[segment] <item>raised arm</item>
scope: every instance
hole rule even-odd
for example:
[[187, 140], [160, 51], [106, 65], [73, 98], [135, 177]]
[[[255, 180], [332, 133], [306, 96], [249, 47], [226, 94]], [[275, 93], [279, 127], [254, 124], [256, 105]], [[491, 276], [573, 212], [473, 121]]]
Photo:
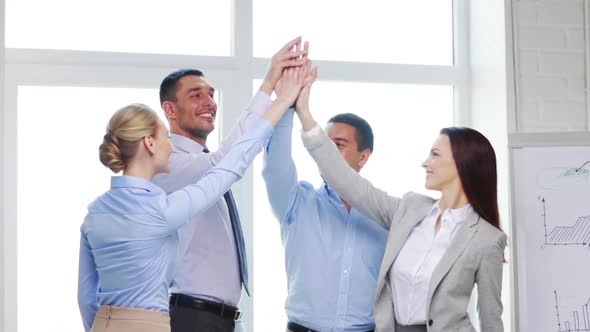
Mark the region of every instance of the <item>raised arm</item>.
[[[301, 67], [305, 62], [303, 57], [309, 52], [307, 46], [300, 50], [301, 36], [284, 45], [273, 57], [264, 80], [259, 89], [237, 122], [222, 141], [218, 149], [210, 153], [179, 153], [171, 155], [171, 163], [174, 167], [171, 175], [156, 175], [152, 181], [169, 193], [176, 191], [188, 184], [197, 182], [205, 173], [218, 164], [253, 123], [261, 117], [272, 106], [271, 94], [281, 76], [283, 69], [288, 66], [294, 66]], [[184, 179], [184, 181], [177, 180]]]
[[302, 105], [297, 108], [297, 113], [302, 125], [303, 131], [302, 137], [305, 146], [319, 168], [328, 185], [353, 206], [380, 224], [385, 228], [389, 229], [402, 199], [388, 195], [385, 191], [377, 188], [361, 176], [347, 164], [334, 144], [317, 124], [309, 110], [309, 105]]
[[304, 48], [300, 49], [301, 43], [301, 37], [297, 37], [283, 46], [272, 58], [261, 86], [246, 110], [227, 136], [223, 140], [219, 148], [214, 152], [208, 155], [211, 167], [217, 164], [229, 150], [234, 143], [239, 139], [255, 119], [262, 116], [272, 103], [270, 97], [281, 77], [283, 70], [288, 67], [299, 67], [305, 64], [305, 57], [308, 52], [307, 42]]
[[78, 290], [78, 303], [85, 331], [88, 332], [90, 331], [96, 314], [98, 310], [98, 298], [99, 280], [95, 262], [86, 236], [82, 230], [81, 232], [79, 263]]
[[293, 195], [297, 194], [296, 190], [298, 186], [297, 173], [296, 167], [292, 157], [292, 134], [294, 110], [289, 110], [275, 128], [273, 135], [265, 151], [264, 165], [262, 175], [265, 181], [268, 197], [273, 213], [280, 222], [284, 220], [290, 208], [289, 203], [294, 201]]
[[240, 139], [229, 151], [219, 164], [210, 170], [196, 183], [185, 187], [168, 195], [165, 208], [165, 214], [170, 226], [175, 229], [190, 221], [194, 216], [204, 211], [217, 201], [230, 187], [234, 182], [241, 178], [255, 157], [267, 143], [273, 129], [296, 98], [303, 85], [306, 72], [302, 69], [292, 68], [285, 71], [282, 79], [285, 86], [284, 90], [273, 103], [269, 110], [265, 112], [262, 118], [254, 122], [244, 135]]
[[[280, 222], [284, 221], [287, 216], [288, 212], [297, 199], [298, 191], [298, 183], [296, 167], [292, 157], [292, 135], [294, 110], [290, 109], [276, 126], [271, 140], [265, 151], [264, 167], [262, 174], [266, 185], [269, 201], [274, 215]], [[305, 80], [305, 84], [297, 98], [296, 105], [300, 105], [309, 104], [309, 99], [311, 87], [317, 76], [317, 70], [311, 71], [311, 63], [304, 55], [305, 64], [308, 74]], [[277, 84], [277, 93], [281, 94], [282, 84]], [[303, 49], [308, 50], [308, 44], [306, 43]]]
[[[256, 119], [260, 118], [265, 111], [270, 107], [272, 103], [270, 95], [259, 90], [255, 95], [246, 109], [242, 113], [238, 121], [234, 125], [230, 131], [229, 134], [224, 137], [219, 146], [219, 148], [211, 153], [201, 156], [207, 160], [205, 167], [195, 167], [198, 169], [202, 169], [200, 176], [210, 168], [218, 164], [223, 157], [228, 153], [231, 148], [248, 129]], [[191, 169], [187, 167], [186, 171], [191, 171]]]

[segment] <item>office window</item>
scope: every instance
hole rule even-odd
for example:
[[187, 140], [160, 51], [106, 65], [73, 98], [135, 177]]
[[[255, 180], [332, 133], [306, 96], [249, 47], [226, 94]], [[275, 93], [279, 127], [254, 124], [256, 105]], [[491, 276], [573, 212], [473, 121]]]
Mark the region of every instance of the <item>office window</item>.
[[34, 0], [6, 0], [6, 47], [65, 50], [102, 51], [145, 53], [205, 55], [231, 56], [231, 0], [206, 1], [202, 0], [171, 0], [166, 2], [133, 0], [118, 1], [114, 0], [94, 1], [59, 0], [52, 1]]
[[[3, 183], [4, 297], [5, 305], [0, 330], [27, 332], [42, 329], [36, 322], [44, 322], [43, 330], [81, 331], [82, 327], [75, 299], [78, 260], [79, 228], [89, 202], [108, 188], [111, 173], [98, 162], [97, 149], [109, 116], [119, 107], [132, 102], [144, 102], [161, 112], [157, 99], [157, 84], [168, 73], [176, 68], [195, 67], [202, 70], [223, 94], [224, 111], [219, 112], [217, 128], [208, 141], [211, 150], [217, 149], [218, 135], [229, 132], [249, 98], [250, 82], [262, 78], [269, 58], [289, 39], [301, 35], [312, 43], [311, 58], [327, 64], [331, 70], [322, 71], [312, 93], [312, 106], [319, 122], [323, 124], [333, 114], [346, 111], [358, 113], [373, 125], [376, 136], [375, 152], [363, 174], [393, 194], [422, 189], [424, 175], [420, 165], [440, 127], [452, 124], [454, 112], [460, 120], [468, 118], [468, 111], [460, 106], [469, 104], [469, 69], [464, 61], [455, 63], [453, 55], [467, 49], [465, 37], [453, 31], [468, 26], [464, 0], [368, 1], [361, 4], [348, 1], [301, 1], [295, 4], [279, 0], [245, 0], [142, 2], [137, 0], [92, 2], [68, 0], [6, 0], [6, 58], [3, 108]], [[246, 177], [237, 190], [247, 244], [252, 245], [254, 296], [257, 308], [252, 308], [252, 298], [243, 297], [240, 306], [247, 331], [282, 331], [285, 327], [284, 303], [287, 291], [278, 223], [271, 214], [261, 176], [261, 158], [254, 165], [254, 178]], [[292, 143], [300, 177], [317, 185], [321, 182], [317, 169], [300, 143], [297, 119]], [[64, 317], [49, 315], [40, 308], [63, 307]], [[376, 67], [392, 75], [374, 75]], [[38, 305], [39, 311], [31, 310], [33, 298]], [[253, 310], [256, 314], [256, 326], [252, 326]], [[49, 188], [56, 191], [51, 195], [43, 195]], [[390, 171], [393, 164], [399, 173]]]
[[280, 47], [281, 41], [302, 34], [307, 39], [313, 41], [312, 57], [317, 60], [349, 61], [412, 64], [445, 65], [453, 65], [453, 0], [429, 0], [395, 1], [369, 0], [362, 2], [346, 0], [342, 1], [331, 0], [327, 1], [302, 0], [295, 3], [285, 0], [254, 0], [254, 56], [267, 57]]
[[[427, 191], [424, 187], [425, 174], [421, 164], [426, 158], [433, 143], [442, 127], [453, 125], [453, 88], [449, 86], [409, 85], [342, 82], [321, 82], [315, 82], [311, 94], [310, 107], [318, 123], [324, 126], [329, 118], [339, 113], [354, 113], [364, 118], [372, 127], [375, 136], [374, 151], [361, 173], [380, 188], [386, 190], [389, 194], [399, 196], [410, 190], [427, 194], [437, 198], [438, 193]], [[279, 223], [273, 216], [268, 202], [265, 184], [261, 175], [263, 162], [261, 154], [254, 163], [254, 247], [255, 253], [254, 270], [256, 295], [254, 299], [254, 322], [255, 331], [281, 331], [286, 327], [286, 318], [284, 306], [287, 295], [287, 287], [284, 263], [284, 252], [282, 244]], [[300, 136], [300, 125], [296, 116], [293, 134], [293, 157], [296, 165], [299, 180], [305, 180], [317, 186], [322, 183], [317, 167], [303, 146]], [[254, 87], [258, 86], [260, 82], [255, 82]]]

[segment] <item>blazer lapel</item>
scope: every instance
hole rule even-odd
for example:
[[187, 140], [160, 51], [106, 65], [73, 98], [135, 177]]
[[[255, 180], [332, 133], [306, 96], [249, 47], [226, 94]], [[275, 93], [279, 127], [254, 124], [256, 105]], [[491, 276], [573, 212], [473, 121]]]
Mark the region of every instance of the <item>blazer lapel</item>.
[[427, 300], [427, 308], [429, 308], [434, 292], [443, 278], [449, 271], [462, 252], [463, 252], [477, 231], [477, 225], [480, 217], [474, 210], [460, 227], [457, 232], [449, 247], [434, 270], [431, 278]]
[[422, 221], [425, 218], [416, 216], [411, 222], [406, 222], [403, 226], [399, 227], [395, 227], [390, 230], [390, 238], [388, 241], [386, 251], [386, 258], [384, 256], [383, 265], [380, 272], [384, 274], [379, 278], [385, 278], [385, 274], [388, 272], [392, 265], [394, 260], [397, 256], [403, 245], [406, 241], [410, 233], [418, 223]]
[[402, 247], [405, 243], [410, 233], [418, 223], [420, 223], [427, 215], [432, 207], [432, 199], [426, 198], [412, 203], [412, 210], [408, 212], [408, 215], [403, 218], [404, 222], [400, 224], [397, 224], [391, 228], [388, 239], [383, 260], [380, 269], [377, 288], [377, 294], [380, 294], [384, 286], [388, 281], [386, 277], [394, 261]]

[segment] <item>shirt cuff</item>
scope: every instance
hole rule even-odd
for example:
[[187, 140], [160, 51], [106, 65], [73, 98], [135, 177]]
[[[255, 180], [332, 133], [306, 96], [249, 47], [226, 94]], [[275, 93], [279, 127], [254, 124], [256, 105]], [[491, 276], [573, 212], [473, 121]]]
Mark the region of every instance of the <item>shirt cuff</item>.
[[315, 149], [331, 141], [319, 125], [316, 125], [315, 127], [305, 132], [302, 131], [301, 135], [304, 146], [306, 149], [311, 150]]
[[271, 106], [272, 102], [271, 97], [265, 93], [259, 90], [255, 95], [247, 109], [248, 112], [251, 112], [259, 116], [262, 116], [267, 109]]
[[274, 130], [274, 128], [271, 122], [262, 117], [259, 117], [254, 121], [250, 127], [245, 135], [249, 135], [251, 137], [260, 139], [266, 144], [270, 138]]
[[307, 131], [304, 131], [302, 128], [301, 132], [302, 138], [309, 138], [313, 136], [319, 135], [321, 132], [321, 127], [318, 123], [315, 127]]

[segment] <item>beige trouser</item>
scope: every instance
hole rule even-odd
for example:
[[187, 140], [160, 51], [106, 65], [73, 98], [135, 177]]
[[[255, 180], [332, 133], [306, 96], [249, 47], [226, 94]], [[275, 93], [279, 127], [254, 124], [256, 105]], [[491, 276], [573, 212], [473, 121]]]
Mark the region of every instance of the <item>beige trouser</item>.
[[101, 305], [96, 315], [93, 323], [91, 332], [170, 332], [170, 320], [169, 313], [152, 310]]

